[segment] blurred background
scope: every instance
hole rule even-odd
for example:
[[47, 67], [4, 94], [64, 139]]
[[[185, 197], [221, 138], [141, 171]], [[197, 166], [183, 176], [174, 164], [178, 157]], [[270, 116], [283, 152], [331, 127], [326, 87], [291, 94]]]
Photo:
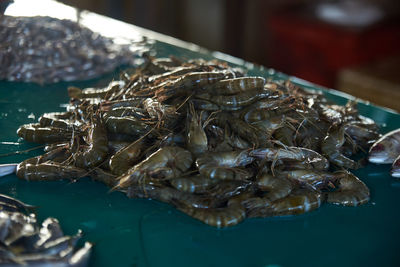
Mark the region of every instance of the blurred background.
[[85, 9], [203, 46], [208, 49], [224, 52], [264, 66], [275, 68], [281, 71], [327, 87], [334, 88], [400, 111], [400, 1], [396, 0], [282, 0], [278, 1], [266, 0], [144, 0], [63, 0], [64, 3]]

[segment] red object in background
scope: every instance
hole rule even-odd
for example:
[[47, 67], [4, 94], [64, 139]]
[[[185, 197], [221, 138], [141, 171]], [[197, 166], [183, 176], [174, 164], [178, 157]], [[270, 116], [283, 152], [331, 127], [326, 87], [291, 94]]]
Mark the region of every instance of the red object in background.
[[348, 28], [325, 23], [316, 19], [293, 13], [275, 14], [269, 18], [267, 22], [267, 26], [271, 34], [270, 40], [268, 40], [270, 49], [269, 52], [270, 66], [288, 74], [293, 75], [318, 84], [330, 87], [334, 87], [338, 71], [343, 68], [366, 63], [400, 53], [400, 23], [382, 23], [362, 29]]

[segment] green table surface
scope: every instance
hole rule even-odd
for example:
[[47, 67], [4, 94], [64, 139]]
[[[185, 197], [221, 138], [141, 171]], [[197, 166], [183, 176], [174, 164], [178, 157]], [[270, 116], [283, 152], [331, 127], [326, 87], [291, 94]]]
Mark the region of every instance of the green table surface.
[[[206, 225], [176, 210], [169, 205], [152, 200], [138, 199], [129, 199], [120, 192], [109, 193], [106, 186], [84, 178], [72, 183], [68, 181], [44, 182], [29, 182], [18, 179], [14, 174], [0, 178], [0, 192], [16, 197], [26, 202], [39, 206], [37, 214], [40, 221], [51, 216], [59, 219], [66, 234], [72, 234], [81, 228], [85, 234], [82, 240], [94, 243], [90, 266], [256, 266], [264, 267], [297, 266], [400, 266], [399, 240], [400, 236], [400, 181], [390, 177], [388, 165], [369, 165], [353, 172], [366, 183], [372, 193], [370, 203], [360, 207], [344, 207], [324, 205], [316, 211], [295, 217], [263, 218], [247, 219], [238, 225], [229, 228], [217, 229]], [[0, 154], [26, 149], [36, 146], [20, 139], [15, 133], [20, 124], [35, 122], [42, 113], [65, 110], [62, 104], [68, 103], [67, 86], [74, 85], [81, 87], [101, 85], [115, 77], [115, 73], [95, 80], [71, 83], [61, 83], [43, 86], [32, 84], [0, 81]], [[157, 39], [152, 49], [157, 57], [173, 55], [183, 58], [220, 58], [248, 69], [248, 75], [259, 75], [276, 79], [288, 79], [286, 75], [217, 53], [212, 53], [164, 36], [150, 33], [150, 38]], [[400, 127], [400, 114], [362, 102], [358, 106], [361, 114], [372, 118], [381, 125], [381, 132], [384, 133]], [[324, 89], [294, 77], [289, 78], [305, 87], [323, 90], [328, 98], [339, 104], [344, 104], [352, 97], [333, 90]], [[26, 154], [0, 157], [0, 163], [13, 163], [43, 153], [40, 149]], [[143, 31], [144, 36], [149, 32]]]

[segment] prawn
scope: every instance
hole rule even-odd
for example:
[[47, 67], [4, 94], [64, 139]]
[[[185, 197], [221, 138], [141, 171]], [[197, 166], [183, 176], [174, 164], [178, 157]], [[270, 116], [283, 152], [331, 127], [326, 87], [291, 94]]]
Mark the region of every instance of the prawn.
[[74, 156], [75, 164], [77, 167], [84, 168], [90, 168], [96, 166], [105, 160], [107, 156], [108, 152], [108, 143], [107, 134], [105, 129], [100, 119], [95, 115], [92, 120], [92, 123], [88, 132], [87, 140], [88, 146], [84, 148], [84, 150], [76, 153]]
[[258, 158], [258, 159], [276, 162], [278, 160], [290, 160], [303, 162], [303, 163], [312, 165], [315, 169], [320, 170], [324, 170], [329, 167], [329, 163], [327, 159], [323, 156], [316, 152], [312, 150], [300, 147], [288, 147], [286, 148], [265, 148], [255, 149], [249, 152], [250, 156]]
[[117, 117], [111, 116], [106, 118], [105, 123], [106, 128], [108, 132], [113, 133], [120, 134], [135, 135], [139, 136], [144, 134], [146, 133], [151, 129], [149, 125], [146, 124], [146, 122], [137, 119], [133, 117]]
[[250, 188], [252, 187], [253, 183], [249, 181], [233, 180], [220, 180], [215, 184], [211, 186], [208, 190], [208, 194], [212, 196], [216, 199], [219, 199], [224, 202], [233, 197], [241, 194], [246, 191]]
[[390, 132], [384, 135], [372, 145], [369, 151], [369, 161], [373, 163], [380, 164], [391, 164], [397, 157], [400, 153], [400, 128]]
[[211, 179], [228, 180], [245, 180], [251, 178], [252, 173], [246, 170], [237, 168], [235, 167], [243, 167], [253, 162], [254, 158], [250, 156], [248, 150], [243, 150], [239, 151], [219, 152], [209, 153], [205, 153], [198, 157], [196, 161], [196, 165], [200, 173], [201, 174]]
[[123, 189], [135, 184], [139, 183], [146, 176], [157, 175], [158, 172], [166, 170], [166, 169], [171, 171], [167, 172], [168, 176], [162, 178], [168, 178], [177, 177], [189, 169], [193, 161], [192, 156], [190, 152], [182, 148], [178, 147], [171, 147], [167, 146], [161, 148], [152, 154], [147, 158], [133, 167], [129, 169], [126, 173], [118, 178], [118, 184], [111, 190], [118, 189]]
[[72, 137], [72, 131], [66, 130], [61, 128], [51, 127], [41, 127], [40, 124], [35, 124], [26, 124], [21, 126], [17, 131], [18, 136], [23, 137], [27, 142], [46, 143], [54, 143], [58, 142], [69, 141]]
[[399, 155], [395, 160], [392, 165], [391, 172], [391, 176], [396, 178], [400, 178], [400, 153]]
[[105, 171], [105, 170], [98, 168], [94, 168], [89, 174], [90, 177], [95, 181], [101, 182], [105, 184], [106, 186], [111, 187], [115, 186], [117, 179], [116, 181], [117, 176], [108, 172]]
[[142, 141], [136, 141], [123, 148], [116, 153], [111, 157], [109, 162], [109, 166], [113, 174], [120, 175], [121, 175], [130, 168], [134, 164], [138, 161], [141, 155], [144, 148], [144, 145]]
[[349, 158], [343, 155], [340, 150], [343, 145], [344, 145], [345, 141], [345, 135], [344, 127], [335, 128], [335, 127], [330, 130], [325, 138], [322, 142], [321, 146], [321, 150], [324, 156], [326, 156], [329, 160], [332, 163], [339, 166], [352, 169], [357, 169], [360, 165], [356, 162]]
[[54, 162], [47, 162], [36, 164], [27, 164], [23, 162], [17, 166], [16, 174], [18, 178], [24, 179], [28, 181], [52, 181], [64, 179], [74, 179], [83, 177], [87, 174], [86, 170], [72, 166]]
[[156, 98], [161, 102], [163, 102], [169, 98], [176, 95], [187, 95], [191, 93], [191, 89], [195, 88], [201, 88], [205, 86], [216, 82], [223, 79], [226, 73], [220, 72], [192, 72], [182, 76], [174, 81], [160, 87], [155, 93]]
[[53, 116], [52, 115], [51, 113], [45, 113], [47, 114], [43, 114], [39, 119], [39, 123], [41, 127], [52, 127], [66, 129], [72, 128], [75, 126], [71, 121], [64, 119], [60, 119]]
[[209, 93], [205, 93], [197, 94], [196, 97], [197, 98], [209, 101], [221, 107], [235, 108], [247, 106], [261, 99], [270, 97], [274, 95], [275, 91], [272, 92], [267, 90], [261, 89], [254, 89], [246, 91], [233, 95], [212, 95]]
[[264, 197], [270, 201], [273, 201], [288, 196], [292, 191], [294, 187], [291, 181], [284, 177], [277, 176], [273, 176], [264, 171], [259, 175], [257, 176], [256, 183], [259, 189], [263, 191], [267, 191], [266, 195]]
[[199, 115], [196, 114], [193, 104], [190, 104], [190, 111], [191, 119], [189, 123], [189, 128], [187, 131], [187, 145], [189, 150], [196, 156], [201, 154], [208, 150], [208, 143], [206, 134], [203, 128], [207, 125], [207, 121], [202, 127], [201, 122], [201, 114]]
[[231, 79], [221, 80], [212, 85], [207, 88], [210, 94], [219, 95], [232, 95], [250, 90], [254, 89], [263, 88], [265, 84], [265, 78], [261, 77], [241, 77], [239, 78], [235, 78]]
[[247, 217], [265, 217], [278, 216], [297, 215], [312, 211], [320, 207], [321, 203], [321, 194], [317, 192], [307, 189], [303, 188], [299, 188], [293, 190], [290, 195], [280, 199], [278, 199], [269, 203], [263, 207], [256, 207], [248, 210]]
[[201, 99], [197, 99], [195, 98], [191, 100], [195, 108], [197, 109], [211, 111], [217, 111], [222, 109], [217, 105], [209, 101]]
[[289, 127], [280, 127], [275, 130], [273, 134], [274, 138], [278, 140], [287, 146], [294, 146], [294, 136], [295, 130]]
[[124, 82], [122, 81], [112, 81], [107, 87], [102, 89], [88, 88], [82, 90], [79, 88], [71, 86], [72, 87], [68, 87], [68, 94], [70, 98], [75, 98], [79, 99], [88, 98], [103, 98], [103, 99], [107, 96], [109, 96], [114, 92], [120, 89], [124, 86]]
[[294, 170], [289, 170], [281, 171], [279, 172], [279, 176], [285, 177], [289, 179], [297, 181], [303, 184], [307, 184], [311, 186], [314, 190], [318, 190], [325, 189], [332, 185], [330, 181], [332, 180], [335, 175], [326, 171], [321, 171], [310, 169], [296, 169]]
[[255, 130], [256, 128], [240, 119], [232, 116], [231, 114], [225, 112], [221, 112], [216, 115], [214, 120], [215, 124], [222, 127], [226, 127], [226, 123], [227, 124], [231, 127], [229, 128], [240, 137], [247, 141], [251, 144], [256, 147], [259, 145], [259, 139], [260, 139]]
[[172, 106], [162, 104], [156, 100], [155, 100], [151, 98], [146, 98], [143, 102], [143, 106], [151, 118], [161, 120], [161, 118], [165, 118], [165, 117], [174, 115], [176, 113], [176, 109]]
[[249, 123], [261, 121], [268, 120], [275, 117], [282, 117], [283, 114], [287, 111], [291, 109], [291, 108], [282, 107], [278, 107], [269, 109], [256, 109], [251, 106], [245, 110], [242, 114], [241, 116], [245, 121]]
[[153, 179], [152, 181], [147, 180], [146, 183], [142, 184], [138, 186], [132, 186], [127, 189], [127, 196], [130, 198], [142, 198], [155, 199], [162, 202], [169, 203], [175, 205], [184, 205], [188, 207], [195, 208], [208, 208], [215, 207], [221, 205], [220, 201], [213, 199], [206, 195], [191, 194], [191, 193], [179, 191], [180, 190], [163, 185], [155, 183]]
[[351, 173], [346, 171], [340, 171], [335, 173], [335, 177], [332, 181], [337, 185], [338, 189], [335, 191], [326, 193], [326, 202], [338, 205], [351, 206], [358, 206], [364, 204], [368, 202], [370, 198], [370, 192], [367, 186], [357, 177]]
[[215, 179], [211, 179], [202, 175], [193, 175], [195, 176], [182, 177], [178, 177], [170, 179], [169, 181], [172, 186], [180, 191], [184, 192], [197, 193], [203, 193], [213, 185], [219, 181]]
[[144, 114], [145, 110], [141, 108], [135, 107], [126, 107], [122, 106], [124, 107], [117, 107], [112, 109], [108, 111], [104, 114], [105, 118], [112, 117], [133, 117], [140, 120], [146, 118], [146, 117]]
[[206, 224], [216, 227], [220, 228], [225, 227], [232, 226], [237, 224], [244, 220], [246, 216], [246, 212], [244, 207], [239, 204], [235, 203], [229, 205], [225, 207], [215, 208], [195, 208], [183, 205], [178, 205], [177, 208], [181, 211], [196, 219], [201, 221]]

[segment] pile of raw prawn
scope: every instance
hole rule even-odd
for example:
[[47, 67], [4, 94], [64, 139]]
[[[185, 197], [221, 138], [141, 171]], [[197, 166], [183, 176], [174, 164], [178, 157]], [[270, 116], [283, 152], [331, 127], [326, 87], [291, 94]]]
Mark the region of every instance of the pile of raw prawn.
[[259, 77], [247, 77], [243, 70], [215, 61], [194, 60], [183, 62], [175, 58], [165, 59], [152, 59], [132, 74], [121, 74], [121, 80], [112, 82], [104, 89], [87, 88], [82, 90], [73, 86], [67, 89], [71, 100], [65, 112], [44, 113], [39, 119], [39, 123], [22, 125], [17, 133], [27, 141], [47, 144], [44, 155], [25, 160], [17, 166], [17, 176], [23, 179], [39, 181], [77, 178], [88, 176], [109, 186], [112, 191], [121, 191], [131, 198], [150, 198], [169, 203], [185, 213], [209, 225], [223, 227], [234, 225], [250, 217], [266, 217], [302, 214], [319, 208], [324, 202], [347, 206], [357, 206], [368, 202], [370, 195], [368, 187], [347, 169], [358, 169], [363, 162], [351, 160], [350, 156], [361, 151], [368, 151], [371, 144], [379, 138], [376, 124], [370, 119], [359, 115], [355, 101], [342, 106], [331, 103], [319, 92], [305, 90], [288, 81], [274, 81]]

